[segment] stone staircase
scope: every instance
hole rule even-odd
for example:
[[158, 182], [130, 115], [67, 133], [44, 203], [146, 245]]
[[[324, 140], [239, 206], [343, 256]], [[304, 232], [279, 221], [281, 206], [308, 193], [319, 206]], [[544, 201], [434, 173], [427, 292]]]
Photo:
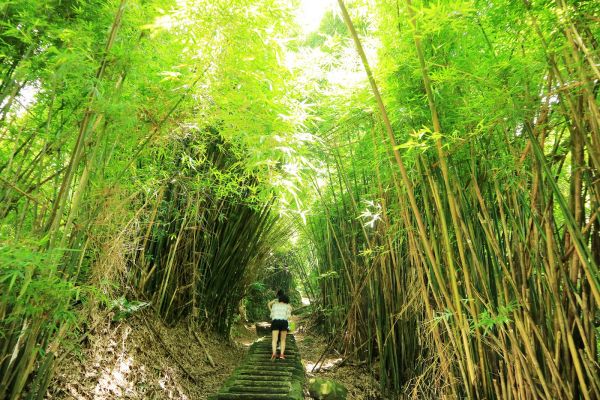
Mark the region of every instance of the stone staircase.
[[248, 399], [253, 400], [303, 400], [304, 371], [294, 336], [288, 334], [286, 344], [285, 359], [270, 360], [271, 354], [271, 339], [267, 337], [260, 338], [250, 346], [248, 353], [241, 364], [226, 381], [218, 393], [209, 397], [210, 400]]

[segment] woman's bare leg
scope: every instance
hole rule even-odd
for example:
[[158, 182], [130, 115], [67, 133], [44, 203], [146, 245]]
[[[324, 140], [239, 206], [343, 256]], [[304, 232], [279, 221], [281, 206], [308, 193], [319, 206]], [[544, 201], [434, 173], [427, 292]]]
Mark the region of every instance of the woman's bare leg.
[[280, 352], [281, 356], [283, 356], [285, 351], [286, 341], [287, 334], [287, 330], [281, 330], [281, 336], [280, 347], [281, 351]]
[[280, 331], [276, 330], [273, 330], [272, 333], [272, 355], [276, 355], [277, 342], [279, 334]]

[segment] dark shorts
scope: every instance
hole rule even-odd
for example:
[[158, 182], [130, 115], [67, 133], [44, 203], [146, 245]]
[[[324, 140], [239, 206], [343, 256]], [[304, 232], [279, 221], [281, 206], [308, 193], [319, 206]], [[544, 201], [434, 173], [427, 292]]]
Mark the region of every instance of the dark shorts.
[[285, 330], [289, 330], [288, 327], [288, 322], [287, 320], [283, 320], [275, 319], [276, 320], [272, 320], [271, 327], [271, 331], [278, 330], [280, 331]]

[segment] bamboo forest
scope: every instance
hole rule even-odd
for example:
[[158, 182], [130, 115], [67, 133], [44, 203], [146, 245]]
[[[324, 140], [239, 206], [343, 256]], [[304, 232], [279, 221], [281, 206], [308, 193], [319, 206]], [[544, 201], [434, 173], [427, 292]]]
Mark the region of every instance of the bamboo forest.
[[0, 399], [288, 399], [489, 399], [600, 399], [600, 3], [596, 0], [0, 0]]

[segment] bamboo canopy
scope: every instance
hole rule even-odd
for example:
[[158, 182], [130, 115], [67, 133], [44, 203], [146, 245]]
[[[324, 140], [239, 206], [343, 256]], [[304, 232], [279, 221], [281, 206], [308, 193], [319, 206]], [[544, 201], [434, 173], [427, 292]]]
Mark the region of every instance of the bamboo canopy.
[[0, 4], [0, 374], [0, 399], [43, 399], [52, 383], [53, 372], [102, 320], [112, 324], [146, 306], [167, 326], [183, 323], [228, 337], [255, 287], [262, 289], [274, 262], [289, 275], [289, 286], [311, 300], [310, 317], [344, 361], [368, 366], [387, 398], [548, 399], [600, 399], [600, 47], [600, 3], [592, 1], [430, 1], [420, 0], [327, 2], [264, 0], [9, 0]]

